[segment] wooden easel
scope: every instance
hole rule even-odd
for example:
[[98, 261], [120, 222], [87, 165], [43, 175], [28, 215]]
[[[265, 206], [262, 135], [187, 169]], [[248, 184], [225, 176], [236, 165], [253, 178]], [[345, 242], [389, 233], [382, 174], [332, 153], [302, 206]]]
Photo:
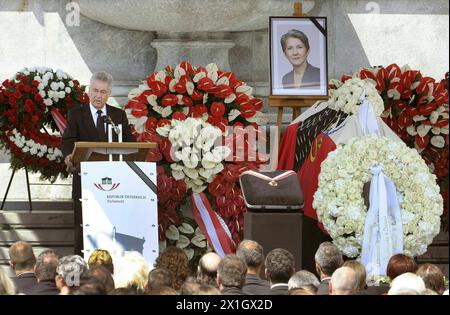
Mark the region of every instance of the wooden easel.
[[[283, 111], [284, 107], [289, 107], [293, 109], [292, 120], [293, 120], [299, 116], [301, 112], [301, 108], [306, 107], [310, 107], [316, 102], [320, 100], [326, 100], [329, 98], [326, 96], [279, 96], [269, 95], [268, 102], [270, 107], [278, 107], [277, 124], [278, 140], [280, 140], [281, 132], [282, 121]], [[294, 11], [293, 16], [298, 17], [304, 16], [302, 12], [302, 6], [301, 2], [294, 2]]]

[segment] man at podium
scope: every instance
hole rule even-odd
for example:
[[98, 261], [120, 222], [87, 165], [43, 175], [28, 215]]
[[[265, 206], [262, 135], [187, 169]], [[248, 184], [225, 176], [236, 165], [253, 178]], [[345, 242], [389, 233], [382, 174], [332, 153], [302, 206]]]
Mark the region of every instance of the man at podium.
[[[79, 173], [79, 169], [75, 169], [72, 160], [72, 154], [75, 142], [80, 141], [108, 142], [106, 127], [108, 123], [116, 125], [122, 124], [122, 141], [127, 142], [132, 142], [136, 141], [131, 132], [126, 114], [123, 110], [106, 104], [107, 101], [111, 94], [112, 82], [113, 78], [109, 73], [103, 72], [95, 72], [91, 78], [88, 94], [90, 102], [89, 106], [83, 105], [72, 109], [68, 114], [68, 121], [67, 126], [62, 136], [61, 150], [65, 158], [65, 164], [73, 170], [73, 179], [72, 196], [74, 203], [75, 226], [74, 231], [75, 235], [75, 254], [81, 255], [81, 251], [83, 247], [82, 221], [81, 196], [81, 179]], [[112, 141], [117, 141], [118, 137], [114, 132]]]

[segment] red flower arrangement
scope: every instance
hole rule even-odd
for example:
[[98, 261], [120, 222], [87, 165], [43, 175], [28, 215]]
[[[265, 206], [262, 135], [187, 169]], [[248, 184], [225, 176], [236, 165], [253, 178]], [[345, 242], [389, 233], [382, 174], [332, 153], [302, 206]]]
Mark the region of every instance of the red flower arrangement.
[[53, 181], [60, 175], [64, 178], [68, 176], [60, 149], [61, 136], [57, 135], [59, 129], [64, 125], [68, 110], [74, 106], [86, 102], [87, 98], [84, 93], [84, 88], [79, 83], [64, 72], [56, 71], [43, 67], [36, 68], [26, 68], [16, 73], [13, 79], [5, 80], [0, 87], [0, 110], [2, 114], [0, 118], [0, 146], [10, 151], [11, 155], [11, 166], [16, 169], [25, 168], [32, 172], [41, 172], [41, 178]]
[[[406, 67], [402, 68], [395, 64], [384, 67], [378, 67], [367, 69], [362, 69], [354, 75], [363, 79], [372, 80], [383, 99], [386, 108], [381, 117], [389, 126], [409, 147], [416, 148], [432, 171], [437, 177], [437, 182], [444, 200], [444, 212], [442, 219], [444, 229], [448, 230], [449, 202], [449, 183], [448, 179], [449, 157], [449, 98], [448, 87], [449, 73], [447, 72], [444, 79], [439, 82], [432, 78], [423, 76], [420, 71], [410, 69]], [[337, 88], [353, 76], [345, 75], [339, 80], [332, 80], [329, 88]]]
[[[257, 155], [256, 148], [248, 137], [253, 132], [258, 133], [257, 126], [265, 124], [263, 115], [260, 111], [263, 105], [262, 100], [252, 96], [252, 88], [236, 78], [234, 73], [219, 70], [215, 64], [197, 68], [184, 61], [174, 68], [167, 66], [164, 70], [152, 73], [138, 88], [131, 91], [129, 95], [129, 101], [124, 110], [133, 118], [129, 120], [133, 123], [132, 130], [138, 141], [156, 142], [159, 146], [149, 154], [147, 161], [158, 162], [158, 206], [160, 239], [164, 241], [166, 228], [171, 225], [179, 226], [184, 220], [179, 207], [188, 200], [188, 196], [203, 186], [192, 185], [189, 176], [184, 179], [174, 179], [175, 171], [170, 167], [174, 161], [172, 144], [168, 136], [159, 131], [177, 121], [184, 121], [190, 118], [200, 119], [206, 124], [220, 129], [222, 141], [233, 152], [225, 161], [222, 171], [206, 179], [204, 192], [207, 196], [214, 210], [218, 212], [227, 225], [235, 242], [238, 244], [243, 235], [243, 215], [246, 211], [239, 185], [239, 174], [248, 169], [256, 169], [264, 157]], [[227, 131], [227, 127], [233, 127], [233, 132]]]

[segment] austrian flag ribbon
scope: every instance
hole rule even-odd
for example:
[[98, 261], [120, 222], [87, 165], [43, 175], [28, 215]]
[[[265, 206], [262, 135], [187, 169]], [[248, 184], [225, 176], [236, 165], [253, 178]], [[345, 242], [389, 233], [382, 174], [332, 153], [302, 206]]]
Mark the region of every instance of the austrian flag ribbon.
[[67, 125], [67, 121], [56, 108], [53, 107], [50, 112], [52, 117], [54, 120], [62, 136]]
[[192, 204], [192, 209], [196, 222], [204, 235], [205, 235], [210, 245], [218, 255], [222, 257], [228, 254], [234, 253], [236, 249], [229, 230], [224, 221], [220, 217], [212, 208], [204, 192], [199, 194], [192, 194], [191, 198]]

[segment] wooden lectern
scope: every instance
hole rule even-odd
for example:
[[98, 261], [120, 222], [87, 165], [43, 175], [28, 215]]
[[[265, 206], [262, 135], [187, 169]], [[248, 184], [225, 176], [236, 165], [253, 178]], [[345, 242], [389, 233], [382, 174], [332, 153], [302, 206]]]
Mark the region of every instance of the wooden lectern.
[[157, 143], [147, 142], [104, 142], [76, 142], [74, 147], [72, 160], [75, 166], [78, 167], [80, 162], [89, 161], [108, 161], [111, 154], [112, 156], [112, 160], [117, 161], [119, 160], [118, 156], [123, 154], [123, 160], [128, 161], [145, 161], [150, 149], [153, 149], [157, 147]]

